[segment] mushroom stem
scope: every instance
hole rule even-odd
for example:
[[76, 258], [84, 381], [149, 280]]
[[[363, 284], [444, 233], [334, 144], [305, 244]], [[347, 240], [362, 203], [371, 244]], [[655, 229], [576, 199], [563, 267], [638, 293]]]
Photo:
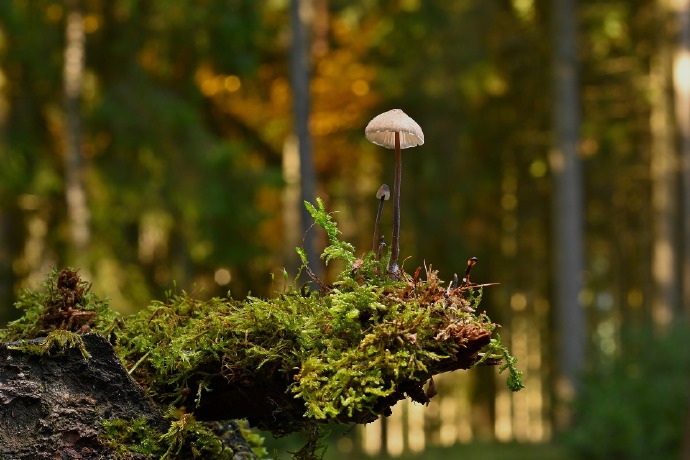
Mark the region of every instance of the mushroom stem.
[[399, 249], [400, 219], [400, 199], [401, 177], [401, 160], [400, 137], [400, 131], [395, 131], [395, 155], [396, 165], [394, 185], [393, 196], [393, 229], [391, 245], [391, 254], [387, 270], [391, 278], [395, 279], [399, 278], [399, 269], [398, 265]]
[[379, 245], [379, 226], [383, 208], [384, 206], [385, 197], [381, 196], [376, 217], [374, 230], [373, 241], [373, 249], [374, 253], [377, 253]]

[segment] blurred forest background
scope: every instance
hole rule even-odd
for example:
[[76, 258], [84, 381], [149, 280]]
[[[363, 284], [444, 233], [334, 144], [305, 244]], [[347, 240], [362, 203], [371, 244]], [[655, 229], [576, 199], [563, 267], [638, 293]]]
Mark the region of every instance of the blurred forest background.
[[[408, 274], [426, 262], [448, 280], [464, 270], [468, 257], [479, 258], [472, 281], [501, 283], [484, 291], [484, 306], [526, 373], [526, 390], [511, 395], [494, 369], [479, 369], [438, 379], [439, 395], [428, 408], [401, 403], [390, 418], [338, 437], [331, 454], [408, 455], [481, 440], [528, 444], [527, 450], [511, 450], [513, 458], [586, 458], [690, 458], [690, 351], [686, 318], [690, 302], [690, 0], [149, 0], [3, 0], [0, 4], [0, 326], [19, 314], [11, 307], [19, 288], [37, 288], [52, 266], [74, 266], [117, 311], [133, 312], [172, 289], [196, 290], [197, 295], [270, 296], [285, 270], [292, 276], [298, 267], [295, 251], [310, 223], [303, 216], [302, 200], [321, 196], [335, 215], [345, 238], [363, 252], [370, 249], [378, 186], [393, 182], [393, 154], [366, 141], [363, 128], [375, 114], [401, 107], [424, 128], [426, 145], [403, 151], [401, 259]], [[316, 269], [323, 236], [312, 230], [305, 241]], [[388, 243], [390, 207], [383, 213]]]

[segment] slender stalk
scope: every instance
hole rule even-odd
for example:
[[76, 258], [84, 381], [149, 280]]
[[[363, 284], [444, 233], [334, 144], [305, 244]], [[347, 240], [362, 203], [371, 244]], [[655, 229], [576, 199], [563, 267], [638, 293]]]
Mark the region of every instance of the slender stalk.
[[391, 278], [399, 278], [399, 273], [398, 261], [399, 253], [400, 216], [400, 199], [401, 177], [401, 160], [400, 137], [400, 133], [395, 131], [395, 150], [396, 166], [393, 196], [394, 194], [393, 211], [393, 226], [391, 255], [387, 270]]
[[376, 217], [375, 224], [373, 239], [373, 243], [372, 247], [374, 252], [377, 253], [379, 245], [379, 226], [385, 199], [384, 197], [381, 197]]

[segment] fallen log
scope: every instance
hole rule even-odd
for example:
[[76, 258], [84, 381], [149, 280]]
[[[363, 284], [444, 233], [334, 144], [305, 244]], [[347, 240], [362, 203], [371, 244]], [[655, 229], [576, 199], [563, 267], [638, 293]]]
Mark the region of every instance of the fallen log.
[[[314, 216], [329, 234], [327, 260], [342, 259], [346, 268], [332, 284], [324, 284], [304, 265], [318, 291], [288, 283], [270, 299], [249, 298], [239, 301], [230, 297], [201, 300], [182, 292], [153, 303], [134, 315], [120, 318], [70, 269], [52, 272], [41, 291], [23, 291], [17, 305], [26, 314], [0, 332], [1, 351], [0, 420], [0, 452], [17, 459], [32, 449], [58, 449], [78, 456], [79, 452], [108, 453], [116, 458], [173, 458], [180, 453], [204, 450], [206, 458], [230, 458], [238, 452], [249, 455], [246, 444], [227, 447], [228, 432], [238, 432], [256, 442], [256, 434], [226, 421], [245, 418], [252, 426], [280, 435], [298, 431], [313, 433], [329, 423], [368, 423], [391, 413], [391, 407], [404, 398], [426, 404], [435, 393], [430, 380], [437, 374], [484, 365], [500, 365], [499, 370], [509, 370], [508, 385], [514, 392], [523, 387], [514, 360], [495, 333], [497, 326], [479, 308], [482, 286], [469, 282], [469, 271], [477, 260], [471, 258], [464, 278], [445, 284], [430, 266], [391, 279], [373, 252], [356, 259], [352, 247], [335, 239], [336, 228], [320, 202]], [[301, 451], [302, 458], [313, 458], [313, 449]], [[256, 452], [261, 451], [257, 442], [251, 443]]]

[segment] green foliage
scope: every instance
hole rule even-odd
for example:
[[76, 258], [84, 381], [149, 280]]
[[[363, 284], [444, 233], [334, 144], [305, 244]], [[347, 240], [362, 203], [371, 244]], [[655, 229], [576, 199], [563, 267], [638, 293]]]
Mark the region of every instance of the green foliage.
[[171, 424], [170, 429], [160, 438], [161, 443], [168, 446], [161, 459], [189, 458], [191, 453], [192, 458], [234, 459], [233, 450], [223, 444], [221, 440], [207, 427], [203, 424], [196, 421], [192, 415], [179, 411], [172, 411], [171, 414], [175, 419]]
[[[325, 305], [328, 310], [329, 323], [332, 333], [322, 338], [323, 350], [308, 354], [302, 362], [298, 382], [292, 389], [296, 396], [305, 400], [307, 408], [306, 415], [317, 419], [336, 419], [344, 411], [350, 418], [354, 413], [373, 409], [377, 401], [390, 395], [396, 390], [396, 382], [403, 380], [425, 381], [429, 376], [428, 364], [444, 356], [419, 346], [430, 339], [434, 330], [433, 319], [426, 307], [415, 302], [403, 303], [392, 303], [381, 294], [381, 289], [361, 286], [356, 291], [344, 292], [334, 289], [329, 296]], [[361, 320], [366, 317], [373, 319], [363, 324]]]
[[[350, 267], [356, 258], [354, 254], [354, 248], [349, 242], [341, 241], [338, 237], [341, 231], [337, 228], [337, 224], [333, 220], [331, 214], [326, 211], [324, 203], [322, 199], [317, 197], [316, 200], [318, 208], [305, 200], [304, 204], [317, 225], [323, 229], [327, 235], [329, 244], [324, 250], [321, 256], [327, 265], [333, 260], [341, 260], [345, 262], [346, 266]], [[300, 256], [304, 264], [306, 259], [301, 250]]]
[[575, 404], [575, 426], [564, 435], [564, 441], [579, 458], [596, 460], [601, 459], [623, 458], [631, 460], [657, 459], [662, 460], [679, 458], [680, 449], [687, 423], [690, 367], [690, 349], [687, 345], [687, 324], [678, 324], [665, 334], [656, 334], [650, 329], [628, 330], [623, 333], [620, 345], [620, 353], [615, 357], [591, 369], [584, 378], [581, 393]]
[[517, 392], [524, 388], [524, 384], [522, 382], [523, 372], [517, 369], [517, 358], [511, 355], [506, 346], [502, 344], [500, 335], [496, 334], [496, 338], [492, 338], [489, 344], [484, 351], [485, 354], [475, 363], [475, 367], [481, 364], [490, 358], [504, 361], [499, 367], [499, 373], [505, 372], [506, 368], [509, 372], [506, 384], [511, 391]]

